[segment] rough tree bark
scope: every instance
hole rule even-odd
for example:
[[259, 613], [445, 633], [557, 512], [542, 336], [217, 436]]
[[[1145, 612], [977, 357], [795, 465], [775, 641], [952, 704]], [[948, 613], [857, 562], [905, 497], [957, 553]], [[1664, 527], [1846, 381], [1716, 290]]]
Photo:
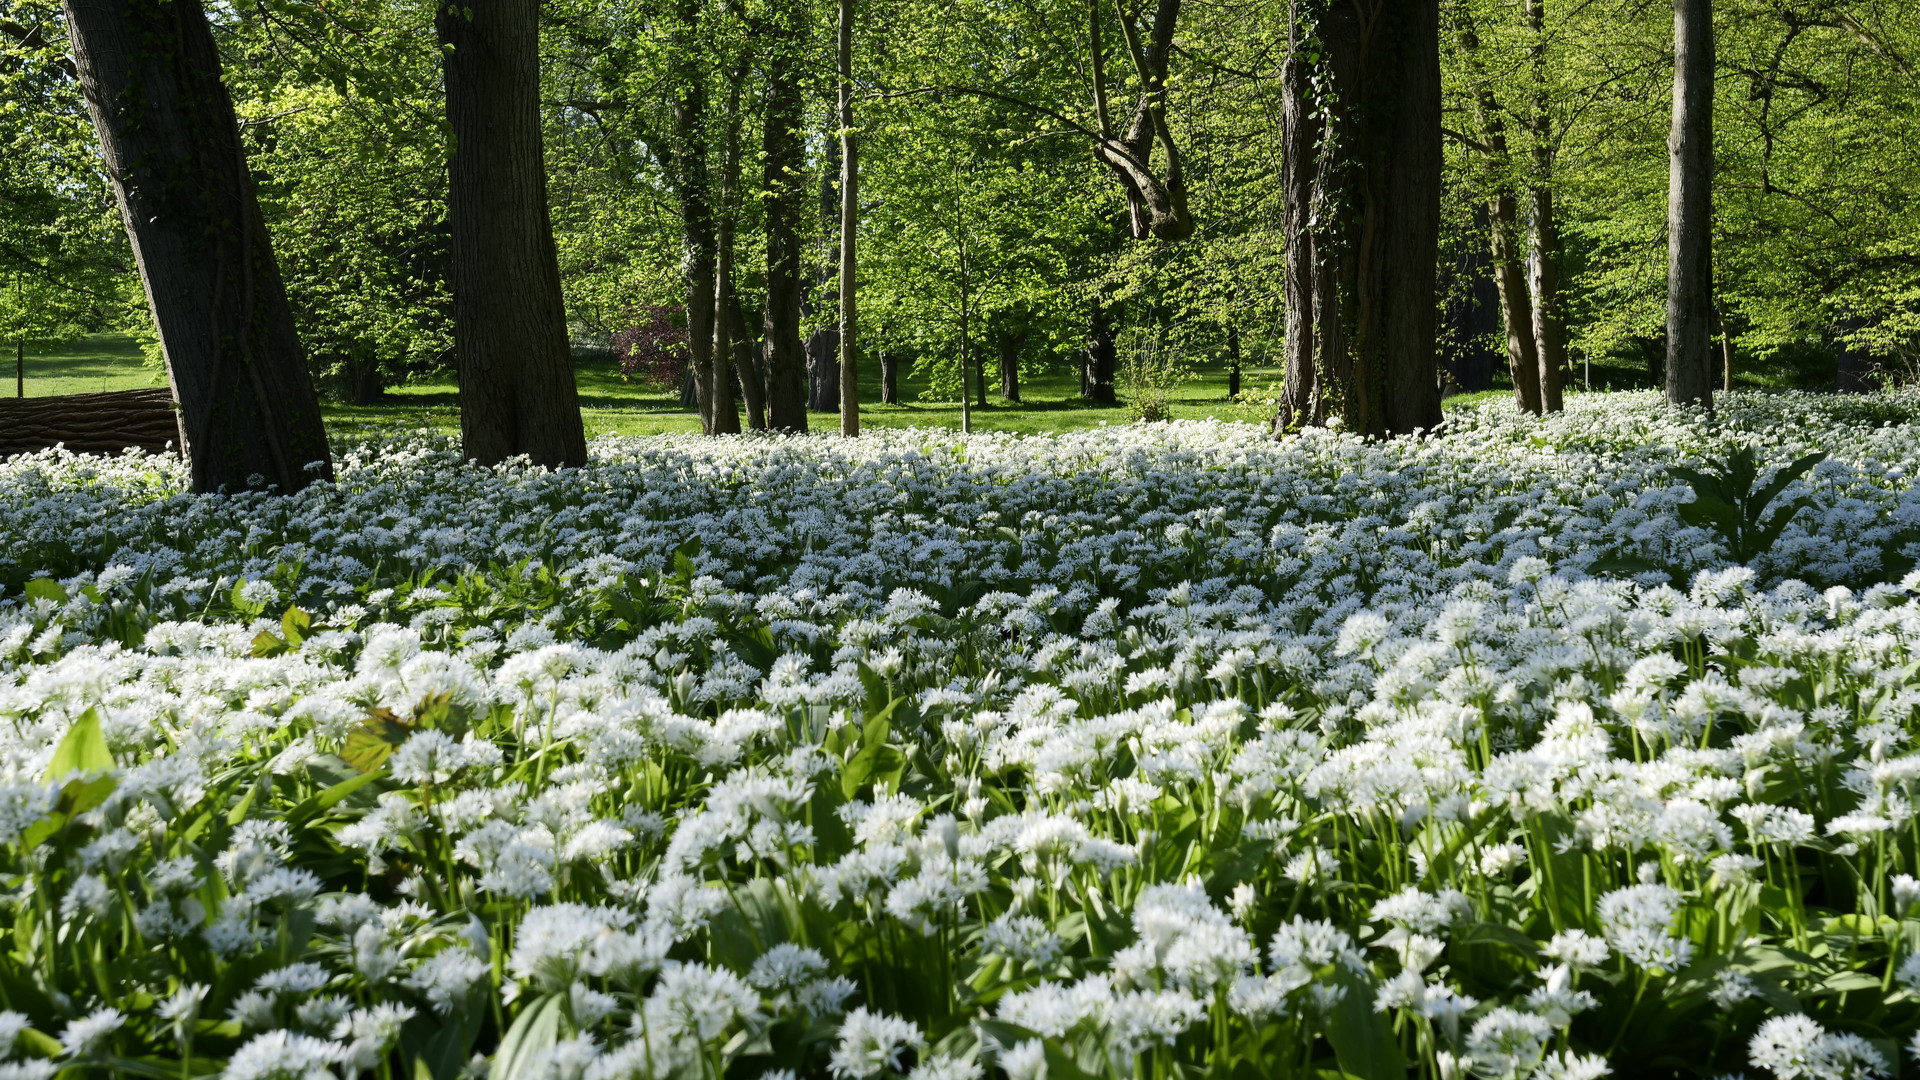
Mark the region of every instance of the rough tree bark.
[[712, 434], [739, 434], [739, 417], [733, 393], [736, 381], [734, 340], [737, 320], [737, 299], [734, 294], [733, 265], [739, 194], [741, 113], [739, 107], [740, 88], [748, 75], [744, 63], [729, 79], [722, 141], [714, 289], [711, 396]]
[[1434, 428], [1441, 420], [1435, 349], [1435, 298], [1441, 169], [1438, 4], [1430, 0], [1292, 0], [1292, 46], [1283, 70], [1283, 190], [1288, 248], [1288, 389], [1275, 422], [1276, 433], [1319, 420], [1336, 408], [1348, 429], [1373, 436]]
[[691, 39], [701, 13], [695, 0], [682, 0], [677, 11], [675, 76], [677, 84], [671, 106], [673, 133], [668, 165], [681, 219], [682, 264], [690, 368], [703, 433], [714, 434], [716, 425], [714, 352], [717, 244], [708, 157], [708, 104], [705, 72], [699, 69]]
[[198, 0], [65, 0], [77, 73], [159, 335], [179, 416], [177, 432], [197, 492], [271, 486], [290, 492], [333, 473], [319, 406], [261, 214], [211, 32]]
[[478, 0], [470, 7], [442, 7], [435, 18], [445, 58], [446, 107], [454, 142], [449, 172], [453, 305], [465, 456], [489, 465], [523, 453], [536, 464], [556, 467], [584, 465], [586, 453], [548, 208], [539, 109], [539, 0]]
[[1482, 138], [1483, 181], [1492, 191], [1487, 203], [1494, 276], [1505, 335], [1507, 357], [1517, 408], [1537, 415], [1543, 412], [1545, 403], [1543, 371], [1535, 333], [1534, 307], [1529, 292], [1518, 222], [1518, 204], [1513, 183], [1513, 165], [1502, 111], [1480, 62], [1478, 37], [1470, 9], [1462, 1], [1453, 8], [1455, 37], [1470, 78], [1474, 113]]
[[118, 454], [127, 447], [138, 447], [154, 454], [178, 447], [178, 416], [170, 389], [157, 389], [0, 400], [0, 456], [41, 451], [59, 445], [74, 453]]
[[1667, 400], [1674, 405], [1698, 405], [1712, 411], [1712, 216], [1714, 49], [1711, 0], [1674, 0], [1675, 64], [1671, 130], [1668, 217], [1669, 246], [1666, 379]]
[[840, 429], [843, 436], [852, 437], [859, 434], [859, 407], [857, 361], [857, 294], [858, 158], [856, 138], [853, 128], [852, 79], [853, 0], [839, 0], [838, 51], [838, 112], [842, 166], [842, 178], [840, 195], [839, 326], [838, 356]]
[[821, 327], [809, 336], [804, 347], [807, 377], [806, 405], [809, 411], [827, 413], [837, 412], [840, 400], [837, 326]]
[[1089, 315], [1087, 343], [1082, 368], [1083, 399], [1093, 403], [1110, 405], [1118, 402], [1115, 381], [1117, 365], [1117, 332], [1108, 309], [1096, 299]]
[[1561, 243], [1555, 211], [1552, 177], [1554, 163], [1551, 103], [1546, 54], [1544, 0], [1526, 0], [1532, 39], [1529, 52], [1534, 88], [1531, 113], [1531, 151], [1532, 179], [1529, 192], [1533, 239], [1532, 262], [1532, 330], [1539, 364], [1542, 406], [1547, 413], [1563, 409], [1563, 386], [1567, 371], [1564, 322], [1560, 296], [1560, 268]]
[[766, 290], [762, 338], [768, 427], [798, 433], [808, 429], [805, 358], [800, 332], [802, 290], [800, 222], [804, 196], [801, 184], [806, 164], [800, 131], [801, 113], [799, 50], [804, 47], [803, 6], [796, 0], [779, 0], [768, 20], [769, 46], [767, 59], [763, 159], [766, 217]]

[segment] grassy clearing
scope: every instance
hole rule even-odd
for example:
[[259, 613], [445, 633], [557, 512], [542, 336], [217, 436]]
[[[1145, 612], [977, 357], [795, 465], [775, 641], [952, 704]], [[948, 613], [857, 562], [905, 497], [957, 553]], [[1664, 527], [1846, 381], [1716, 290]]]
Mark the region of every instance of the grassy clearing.
[[[576, 375], [587, 435], [645, 435], [698, 431], [697, 415], [680, 406], [677, 394], [648, 387], [624, 376], [613, 362], [595, 351], [583, 350], [576, 354]], [[98, 334], [68, 346], [29, 352], [26, 363], [25, 396], [85, 393], [166, 385], [163, 375], [143, 364], [136, 342], [124, 334]], [[1023, 381], [1021, 404], [1000, 400], [996, 375], [989, 373], [989, 405], [972, 410], [976, 430], [1033, 433], [1066, 431], [1129, 422], [1128, 408], [1081, 402], [1076, 372], [1055, 367]], [[345, 436], [424, 427], [453, 432], [459, 428], [458, 393], [451, 376], [393, 388], [382, 402], [364, 407], [327, 402], [324, 411], [330, 430]], [[900, 405], [881, 405], [878, 365], [868, 365], [861, 380], [861, 424], [870, 427], [960, 427], [962, 409], [957, 401], [921, 400], [927, 382], [902, 369]], [[1186, 419], [1265, 420], [1270, 415], [1264, 406], [1236, 404], [1228, 399], [1225, 363], [1205, 362], [1196, 365], [1195, 378], [1173, 392], [1173, 416]], [[1644, 373], [1594, 365], [1595, 390], [1632, 388], [1644, 385]], [[1243, 369], [1243, 388], [1257, 393], [1279, 382], [1278, 366], [1249, 366]], [[1509, 395], [1511, 390], [1499, 385], [1493, 390], [1448, 398], [1449, 408]], [[808, 420], [815, 431], [838, 430], [835, 413], [811, 413]]]
[[[167, 385], [163, 372], [145, 366], [137, 343], [128, 334], [95, 334], [65, 346], [30, 346], [25, 354], [23, 396], [39, 397], [150, 388]], [[16, 394], [16, 354], [12, 346], [0, 353], [0, 372], [4, 372], [4, 394]]]

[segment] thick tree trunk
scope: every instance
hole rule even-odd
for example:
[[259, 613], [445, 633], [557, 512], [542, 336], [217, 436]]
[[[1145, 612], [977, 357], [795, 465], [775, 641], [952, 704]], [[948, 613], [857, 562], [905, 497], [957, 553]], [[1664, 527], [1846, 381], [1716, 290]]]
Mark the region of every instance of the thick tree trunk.
[[1001, 397], [1007, 401], [1017, 403], [1021, 402], [1019, 382], [1019, 354], [1027, 334], [1014, 335], [1002, 329], [996, 336], [997, 355]]
[[1517, 406], [1522, 411], [1538, 415], [1544, 411], [1541, 364], [1537, 351], [1533, 322], [1533, 306], [1530, 299], [1520, 246], [1515, 199], [1511, 191], [1501, 191], [1488, 203], [1494, 276], [1505, 335], [1507, 358]]
[[1563, 386], [1567, 370], [1563, 314], [1561, 310], [1559, 262], [1561, 247], [1552, 189], [1553, 157], [1553, 134], [1546, 51], [1544, 0], [1526, 0], [1532, 39], [1529, 53], [1534, 85], [1531, 122], [1531, 150], [1532, 180], [1529, 197], [1533, 230], [1532, 273], [1532, 330], [1539, 363], [1542, 405], [1548, 413], [1563, 409]]
[[1117, 333], [1109, 313], [1105, 307], [1096, 302], [1090, 312], [1087, 342], [1083, 366], [1083, 397], [1090, 403], [1111, 405], [1117, 402], [1115, 379], [1117, 364]]
[[1542, 363], [1537, 350], [1534, 311], [1528, 288], [1520, 238], [1517, 201], [1513, 188], [1513, 165], [1502, 111], [1483, 69], [1479, 53], [1480, 44], [1468, 5], [1457, 3], [1454, 12], [1455, 39], [1470, 77], [1474, 115], [1480, 130], [1485, 157], [1482, 181], [1492, 190], [1487, 202], [1493, 271], [1505, 337], [1508, 366], [1518, 409], [1539, 415], [1544, 407]]
[[155, 389], [48, 397], [0, 399], [0, 456], [40, 451], [59, 445], [74, 453], [116, 454], [129, 447], [137, 447], [155, 454], [178, 448], [178, 421], [171, 390]]
[[[1290, 260], [1288, 376], [1294, 387], [1276, 419], [1276, 432], [1308, 422], [1328, 406], [1315, 402], [1315, 393], [1336, 405], [1349, 430], [1380, 436], [1436, 427], [1441, 419], [1435, 357], [1435, 296], [1441, 167], [1437, 5], [1430, 0], [1380, 0], [1372, 4], [1337, 4], [1315, 13], [1305, 0], [1294, 0], [1295, 45], [1283, 70], [1283, 138], [1292, 160], [1313, 170], [1303, 193], [1296, 174], [1283, 179]], [[1321, 47], [1311, 54], [1303, 46], [1315, 38]], [[1312, 375], [1297, 369], [1310, 359]]]
[[383, 399], [385, 388], [383, 374], [376, 359], [362, 356], [350, 359], [342, 365], [341, 382], [342, 395], [349, 404], [363, 406], [376, 404]]
[[1712, 242], [1713, 106], [1715, 67], [1711, 0], [1675, 0], [1675, 68], [1670, 149], [1668, 308], [1666, 391], [1670, 404], [1699, 405], [1712, 412]]
[[525, 453], [537, 466], [579, 466], [587, 459], [547, 200], [539, 105], [539, 0], [478, 0], [471, 6], [441, 8], [435, 22], [444, 55], [447, 111], [454, 142], [449, 172], [453, 305], [465, 456], [488, 465]]
[[174, 398], [179, 404], [177, 438], [188, 456], [195, 491], [273, 486], [289, 493], [333, 472], [315, 392], [247, 166], [231, 101], [222, 82], [219, 55], [198, 0], [66, 0], [65, 9], [77, 71], [162, 345]]
[[843, 173], [840, 196], [839, 324], [838, 365], [840, 427], [842, 436], [853, 437], [859, 434], [859, 406], [857, 360], [857, 310], [858, 152], [853, 126], [852, 79], [853, 0], [839, 0], [838, 53], [838, 112]]
[[828, 413], [837, 412], [840, 400], [838, 354], [839, 348], [837, 328], [828, 327], [817, 330], [808, 338], [805, 348], [807, 376], [807, 406], [810, 411]]
[[804, 194], [800, 185], [806, 162], [801, 134], [800, 50], [804, 47], [804, 7], [796, 0], [778, 0], [768, 21], [769, 39], [763, 144], [763, 180], [766, 193], [766, 291], [762, 338], [768, 427], [802, 433], [808, 429], [806, 364], [800, 332], [802, 290], [800, 224]]
[[890, 350], [883, 349], [880, 356], [882, 371], [881, 399], [883, 404], [899, 405], [898, 368], [898, 358], [896, 353]]

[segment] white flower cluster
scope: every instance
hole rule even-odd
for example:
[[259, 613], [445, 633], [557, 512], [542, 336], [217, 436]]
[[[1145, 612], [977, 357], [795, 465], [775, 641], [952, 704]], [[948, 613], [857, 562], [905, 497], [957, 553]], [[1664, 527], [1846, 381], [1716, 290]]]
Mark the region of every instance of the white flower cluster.
[[[1821, 1079], [1891, 1075], [1920, 1021], [1920, 750], [1920, 600], [1904, 567], [1920, 550], [1913, 398], [1734, 397], [1713, 424], [1625, 395], [1587, 399], [1548, 421], [1462, 410], [1443, 434], [1379, 444], [1319, 431], [1280, 443], [1233, 424], [1158, 424], [1031, 440], [897, 431], [859, 440], [604, 440], [581, 471], [468, 468], [434, 441], [370, 445], [343, 455], [338, 481], [294, 496], [183, 496], [166, 461], [40, 455], [0, 464], [0, 904], [0, 1080], [74, 1066], [254, 1078], [803, 1076], [948, 1078], [1226, 1074], [1556, 1078], [1744, 1068]], [[1693, 494], [1668, 464], [1707, 464], [1744, 443], [1775, 466], [1816, 448], [1829, 457], [1777, 495], [1794, 509], [1771, 548], [1736, 566], [1737, 537], [1680, 513]]]

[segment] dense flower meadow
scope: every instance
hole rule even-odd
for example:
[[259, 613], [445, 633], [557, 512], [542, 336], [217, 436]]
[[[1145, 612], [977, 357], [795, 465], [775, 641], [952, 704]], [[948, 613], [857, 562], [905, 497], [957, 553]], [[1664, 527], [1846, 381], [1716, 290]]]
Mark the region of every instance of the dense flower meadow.
[[585, 470], [475, 469], [428, 435], [351, 448], [332, 484], [296, 496], [188, 497], [170, 460], [39, 455], [0, 464], [0, 1079], [79, 1076], [425, 1080], [1269, 1078], [1895, 1077], [1920, 1054], [1920, 747], [1918, 396], [1734, 396], [1712, 422], [1636, 395], [1589, 396], [1544, 422], [1493, 405], [1455, 412], [1443, 434], [1373, 444], [1325, 430], [1274, 443], [1252, 426], [1179, 422], [1029, 439], [908, 430], [839, 438], [602, 440]]

